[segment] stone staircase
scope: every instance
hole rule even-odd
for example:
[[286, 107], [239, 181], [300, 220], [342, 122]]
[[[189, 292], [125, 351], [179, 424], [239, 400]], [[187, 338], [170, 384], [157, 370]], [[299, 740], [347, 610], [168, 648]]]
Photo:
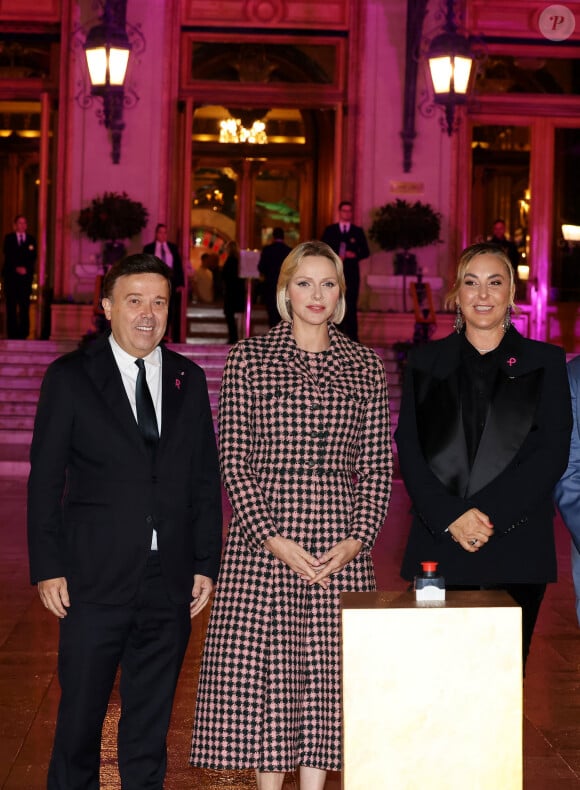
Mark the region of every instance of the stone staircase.
[[[27, 476], [29, 469], [28, 455], [40, 387], [45, 370], [54, 359], [76, 348], [78, 344], [72, 341], [30, 341], [0, 340], [0, 476]], [[189, 339], [187, 344], [169, 344], [169, 347], [198, 363], [205, 370], [213, 415], [216, 420], [219, 390], [225, 360], [230, 347], [221, 339], [210, 343], [202, 342], [203, 332]], [[391, 415], [394, 431], [398, 414], [400, 401], [400, 383], [396, 360], [392, 349], [376, 348], [384, 362], [389, 384]]]
[[[186, 313], [186, 328], [187, 344], [197, 345], [202, 344], [227, 344], [229, 339], [222, 306], [218, 304], [210, 305], [202, 303], [194, 303], [188, 305]], [[269, 328], [265, 307], [255, 304], [252, 308], [250, 333], [252, 336], [265, 334]], [[241, 313], [236, 316], [237, 320], [239, 337], [244, 337], [243, 325], [244, 317]]]

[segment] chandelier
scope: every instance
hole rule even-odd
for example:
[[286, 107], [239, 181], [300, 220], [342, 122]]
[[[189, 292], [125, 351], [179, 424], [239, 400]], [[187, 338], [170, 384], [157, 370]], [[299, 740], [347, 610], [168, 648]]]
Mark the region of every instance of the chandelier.
[[266, 132], [266, 124], [261, 120], [255, 120], [250, 128], [245, 128], [240, 118], [229, 118], [220, 121], [219, 128], [220, 126], [219, 143], [239, 143], [262, 144], [268, 143], [268, 138]]

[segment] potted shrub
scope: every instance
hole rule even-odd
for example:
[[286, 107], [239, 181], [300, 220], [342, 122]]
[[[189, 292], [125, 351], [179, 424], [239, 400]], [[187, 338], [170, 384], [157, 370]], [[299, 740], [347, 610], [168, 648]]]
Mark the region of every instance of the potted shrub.
[[147, 225], [148, 217], [148, 212], [141, 202], [133, 200], [126, 193], [106, 192], [101, 196], [94, 198], [89, 206], [81, 210], [78, 219], [78, 224], [81, 231], [93, 241], [100, 241], [104, 242], [102, 259], [104, 273], [117, 260], [123, 257], [126, 251], [124, 241], [136, 235]]
[[412, 203], [397, 198], [395, 201], [381, 206], [375, 211], [373, 221], [368, 232], [370, 238], [384, 251], [396, 251], [394, 266], [395, 274], [403, 274], [403, 306], [406, 311], [406, 274], [417, 274], [417, 257], [408, 251], [440, 242], [441, 214], [433, 209], [430, 204], [424, 204], [419, 201]]

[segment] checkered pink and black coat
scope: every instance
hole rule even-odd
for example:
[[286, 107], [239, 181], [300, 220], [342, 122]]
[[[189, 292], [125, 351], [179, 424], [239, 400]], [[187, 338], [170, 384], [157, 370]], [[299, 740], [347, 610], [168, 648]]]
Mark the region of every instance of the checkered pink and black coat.
[[[375, 586], [370, 550], [386, 516], [391, 484], [392, 463], [386, 381], [383, 364], [373, 351], [353, 342], [332, 327], [329, 351], [310, 355], [297, 349], [288, 323], [280, 324], [264, 336], [241, 341], [230, 351], [221, 387], [219, 417], [219, 438], [222, 473], [234, 513], [230, 527], [206, 641], [197, 700], [191, 757], [192, 764], [212, 769], [291, 771], [297, 764], [336, 771], [341, 767], [340, 640], [339, 595], [341, 591], [366, 591]], [[333, 579], [328, 590], [308, 585], [264, 548], [264, 541], [277, 533], [294, 540], [318, 556], [349, 535], [363, 541], [364, 549]]]

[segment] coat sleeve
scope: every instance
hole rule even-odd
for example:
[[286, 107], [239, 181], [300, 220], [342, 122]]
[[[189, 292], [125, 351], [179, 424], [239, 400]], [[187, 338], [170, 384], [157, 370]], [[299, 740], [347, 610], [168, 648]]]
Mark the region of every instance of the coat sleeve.
[[217, 581], [221, 559], [223, 518], [222, 513], [222, 493], [215, 433], [205, 373], [200, 370], [197, 385], [197, 434], [194, 444], [191, 481], [194, 502], [195, 556], [194, 573], [205, 575]]
[[370, 549], [373, 545], [386, 517], [391, 491], [393, 464], [391, 442], [387, 384], [383, 362], [373, 354], [373, 377], [374, 381], [373, 394], [369, 402], [362, 424], [360, 436], [359, 451], [355, 468], [357, 479], [355, 490], [355, 503], [350, 536], [361, 541]]
[[72, 401], [71, 388], [58, 361], [48, 368], [44, 378], [38, 403], [30, 454], [30, 473], [28, 483], [27, 525], [30, 573], [32, 583], [46, 579], [66, 576], [61, 547], [63, 539], [63, 523], [62, 500], [65, 490], [66, 474], [74, 415]]
[[235, 515], [249, 544], [257, 551], [263, 548], [264, 541], [278, 533], [263, 492], [252, 465], [252, 458], [254, 437], [253, 424], [253, 395], [246, 364], [243, 344], [239, 344], [231, 350], [225, 367], [220, 390], [219, 409], [219, 439], [220, 461], [223, 480]]
[[572, 403], [573, 425], [568, 466], [562, 477], [555, 487], [555, 499], [563, 519], [572, 536], [576, 548], [580, 552], [580, 416], [578, 412], [580, 405], [578, 394], [580, 378], [580, 356], [574, 359], [568, 366], [568, 373]]
[[405, 371], [401, 404], [397, 429], [395, 435], [401, 474], [412, 503], [413, 511], [432, 535], [443, 535], [450, 524], [474, 505], [470, 502], [449, 492], [431, 470], [424, 457], [418, 434], [416, 415], [416, 397], [413, 372], [415, 365], [413, 351], [409, 355]]
[[545, 372], [540, 400], [533, 428], [513, 461], [490, 483], [471, 497], [478, 508], [489, 515], [497, 534], [507, 533], [514, 529], [524, 529], [529, 519], [542, 504], [552, 500], [554, 489], [568, 462], [572, 424], [572, 416], [564, 350], [552, 346], [549, 356], [545, 361]]

